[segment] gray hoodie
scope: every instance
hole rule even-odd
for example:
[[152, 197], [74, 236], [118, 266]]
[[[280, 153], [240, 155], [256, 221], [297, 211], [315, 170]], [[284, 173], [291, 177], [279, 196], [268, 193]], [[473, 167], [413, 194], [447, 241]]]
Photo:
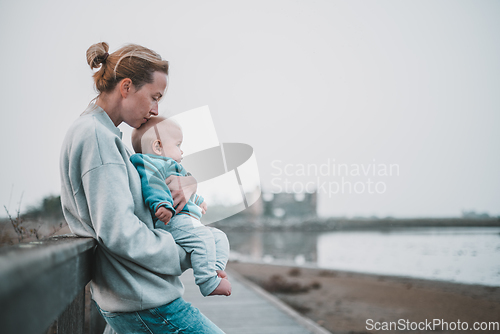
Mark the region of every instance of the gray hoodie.
[[125, 146], [121, 139], [121, 133], [103, 109], [91, 104], [84, 113], [70, 127], [63, 142], [60, 159], [61, 185], [61, 200], [64, 215], [72, 232], [78, 236], [95, 238], [98, 244], [93, 261], [92, 297], [103, 310], [114, 312], [126, 312], [146, 309], [166, 304], [182, 296], [184, 288], [178, 277], [190, 265], [188, 257], [183, 249], [177, 245], [169, 233], [161, 229], [154, 229], [151, 215], [143, 200], [140, 177], [129, 159], [132, 152]]

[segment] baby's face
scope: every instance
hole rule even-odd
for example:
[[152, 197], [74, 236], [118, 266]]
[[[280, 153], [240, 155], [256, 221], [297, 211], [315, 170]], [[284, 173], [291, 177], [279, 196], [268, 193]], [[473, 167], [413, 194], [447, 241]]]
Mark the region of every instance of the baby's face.
[[183, 140], [183, 136], [182, 131], [179, 127], [175, 126], [167, 126], [169, 127], [158, 126], [158, 128], [162, 142], [163, 155], [170, 158], [174, 159], [176, 162], [180, 163], [182, 159], [183, 152], [181, 146]]

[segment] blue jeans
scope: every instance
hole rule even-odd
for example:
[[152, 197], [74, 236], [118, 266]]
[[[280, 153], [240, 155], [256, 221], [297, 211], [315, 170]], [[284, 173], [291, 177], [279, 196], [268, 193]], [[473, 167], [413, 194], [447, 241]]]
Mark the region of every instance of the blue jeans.
[[140, 311], [132, 312], [110, 312], [102, 310], [97, 305], [97, 308], [108, 324], [119, 334], [155, 334], [174, 333], [207, 334], [223, 334], [225, 333], [206, 317], [196, 308], [181, 298], [178, 298], [170, 303], [158, 307]]

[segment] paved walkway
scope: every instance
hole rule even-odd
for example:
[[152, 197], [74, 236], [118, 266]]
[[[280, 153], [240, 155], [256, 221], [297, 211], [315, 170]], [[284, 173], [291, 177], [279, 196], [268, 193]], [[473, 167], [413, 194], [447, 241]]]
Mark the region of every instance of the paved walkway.
[[232, 295], [228, 297], [221, 296], [203, 297], [194, 283], [193, 272], [189, 270], [180, 276], [185, 286], [184, 299], [190, 302], [228, 334], [325, 334], [330, 333], [309, 320], [303, 317], [274, 297], [234, 272], [228, 272], [229, 277], [232, 284]]

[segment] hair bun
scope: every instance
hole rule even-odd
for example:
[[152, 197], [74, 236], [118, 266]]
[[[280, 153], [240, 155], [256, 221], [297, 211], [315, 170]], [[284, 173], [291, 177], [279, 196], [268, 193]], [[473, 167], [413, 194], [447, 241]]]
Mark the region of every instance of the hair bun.
[[95, 89], [99, 94], [112, 91], [122, 79], [129, 78], [136, 89], [140, 89], [143, 85], [154, 81], [153, 72], [158, 71], [168, 75], [168, 62], [164, 60], [155, 52], [139, 45], [129, 44], [124, 46], [110, 54], [108, 54], [109, 47], [107, 43], [103, 42], [92, 45], [87, 51], [87, 61], [92, 70], [98, 68], [93, 74]]
[[109, 49], [109, 45], [105, 42], [101, 42], [93, 45], [88, 49], [86, 55], [87, 59], [87, 63], [88, 63], [91, 69], [98, 68], [100, 67], [102, 63], [104, 63], [109, 55], [108, 51]]

